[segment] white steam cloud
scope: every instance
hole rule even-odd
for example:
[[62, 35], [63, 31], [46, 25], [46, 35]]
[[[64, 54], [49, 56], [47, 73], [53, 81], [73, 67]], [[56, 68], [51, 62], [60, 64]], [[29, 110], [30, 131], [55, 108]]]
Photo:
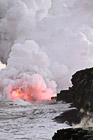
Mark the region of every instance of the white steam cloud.
[[42, 96], [42, 99], [50, 98], [56, 91], [56, 85], [58, 90], [67, 88], [71, 84], [70, 82], [71, 76], [74, 72], [83, 68], [90, 67], [93, 65], [93, 17], [92, 19], [93, 13], [93, 1], [89, 0], [70, 0], [72, 1], [64, 0], [11, 0], [0, 0], [0, 61], [7, 64], [6, 68], [0, 72], [0, 92], [5, 98], [8, 97], [11, 90], [16, 87], [17, 88], [21, 87], [24, 89], [25, 84], [29, 88], [25, 89], [32, 91], [36, 98], [40, 99]]

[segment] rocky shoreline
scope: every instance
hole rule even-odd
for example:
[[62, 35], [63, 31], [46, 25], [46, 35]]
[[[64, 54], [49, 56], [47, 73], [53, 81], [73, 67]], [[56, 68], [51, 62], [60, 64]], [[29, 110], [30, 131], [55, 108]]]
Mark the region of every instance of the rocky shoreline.
[[72, 84], [73, 86], [68, 89], [70, 90], [64, 90], [60, 92], [57, 96], [57, 101], [61, 101], [60, 100], [67, 102], [65, 103], [72, 103], [74, 107], [75, 107], [80, 110], [82, 108], [86, 111], [91, 111], [89, 112], [93, 111], [93, 68], [89, 68], [91, 69], [87, 69], [76, 72], [72, 77], [71, 82], [72, 80]]
[[[93, 128], [93, 68], [88, 68], [90, 69], [81, 70], [77, 72], [73, 75], [71, 80], [72, 82], [72, 87], [71, 87], [67, 90], [62, 90], [57, 96], [56, 100], [59, 101], [63, 101], [67, 103], [71, 103], [71, 107], [75, 107], [75, 108], [65, 112], [56, 117], [55, 120], [59, 123], [61, 123], [68, 122], [66, 123], [72, 126], [74, 124], [79, 124], [85, 117], [86, 119], [86, 120], [83, 125], [82, 123], [82, 128], [78, 128], [74, 129], [73, 128], [69, 129], [64, 129], [56, 131], [58, 132], [53, 136], [52, 140], [93, 140], [93, 130], [92, 128], [91, 130], [91, 134], [90, 136], [90, 131], [89, 127], [90, 123], [89, 123], [91, 120], [91, 127]], [[87, 130], [84, 130], [84, 128], [85, 126]], [[68, 136], [69, 134], [69, 138]], [[87, 136], [88, 134], [88, 138]]]
[[93, 140], [93, 131], [89, 130], [84, 130], [81, 128], [74, 129], [70, 128], [69, 129], [65, 129], [59, 130], [57, 132], [52, 138], [52, 140]]

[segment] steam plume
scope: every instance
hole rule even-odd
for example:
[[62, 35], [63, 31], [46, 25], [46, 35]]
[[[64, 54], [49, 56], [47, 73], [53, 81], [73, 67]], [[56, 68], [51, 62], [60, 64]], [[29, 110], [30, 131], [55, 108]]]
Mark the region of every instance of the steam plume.
[[0, 0], [0, 61], [7, 64], [6, 68], [0, 72], [0, 91], [3, 96], [9, 96], [10, 91], [15, 87], [20, 87], [25, 85], [25, 81], [29, 88], [27, 89], [32, 89], [31, 85], [38, 88], [42, 87], [38, 94], [38, 99], [40, 98], [39, 94], [40, 93], [42, 94], [49, 93], [49, 99], [56, 91], [56, 82], [57, 84], [57, 91], [64, 88], [69, 88], [67, 87], [71, 85], [70, 80], [71, 76], [74, 72], [83, 68], [90, 67], [93, 65], [93, 21], [92, 17], [93, 9], [93, 1], [89, 0], [73, 0], [70, 2], [67, 0], [58, 0], [60, 1], [54, 0], [28, 0], [30, 1], [24, 0]]

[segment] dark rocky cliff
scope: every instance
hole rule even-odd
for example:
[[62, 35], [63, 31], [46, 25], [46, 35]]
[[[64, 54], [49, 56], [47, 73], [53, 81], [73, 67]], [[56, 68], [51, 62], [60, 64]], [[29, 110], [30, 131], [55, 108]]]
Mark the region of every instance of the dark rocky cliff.
[[60, 92], [57, 96], [57, 101], [62, 100], [68, 103], [72, 103], [74, 107], [75, 107], [80, 110], [82, 108], [86, 111], [93, 111], [93, 68], [89, 68], [91, 69], [87, 69], [76, 72], [72, 77], [71, 82], [72, 80], [72, 84], [73, 86], [68, 89], [70, 90], [64, 90]]
[[82, 127], [82, 128], [72, 129], [74, 128], [58, 130], [53, 137], [52, 140], [93, 140], [93, 127], [91, 128], [91, 132], [89, 126], [87, 128], [87, 130], [84, 130], [83, 127], [87, 126], [87, 124], [89, 124], [90, 119], [93, 125], [93, 68], [89, 68], [91, 69], [87, 69], [76, 72], [72, 77], [71, 82], [72, 80], [72, 87], [69, 88], [69, 90], [63, 90], [58, 94], [56, 99], [57, 101], [61, 101], [61, 100], [67, 103], [71, 103], [72, 104], [71, 107], [76, 107], [76, 109], [74, 109], [67, 111], [63, 113], [59, 116], [56, 117], [55, 120], [60, 123], [62, 123], [66, 121], [69, 125], [72, 125], [72, 123], [76, 124], [80, 123], [81, 120], [85, 117], [87, 118], [86, 121]]
[[52, 138], [52, 140], [93, 140], [93, 131], [85, 130], [84, 130], [80, 128], [75, 129], [69, 128], [70, 129], [66, 129], [58, 130], [56, 134], [55, 132], [55, 134]]

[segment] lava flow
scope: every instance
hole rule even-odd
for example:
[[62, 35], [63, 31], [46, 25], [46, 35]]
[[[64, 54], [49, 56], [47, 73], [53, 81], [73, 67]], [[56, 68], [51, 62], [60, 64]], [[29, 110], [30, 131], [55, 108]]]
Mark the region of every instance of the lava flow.
[[38, 90], [34, 88], [26, 86], [25, 88], [16, 88], [12, 89], [11, 93], [10, 91], [10, 95], [13, 101], [14, 100], [15, 100], [19, 98], [23, 100], [26, 100], [32, 103], [38, 101], [42, 101], [43, 100], [51, 102], [49, 101], [51, 101], [51, 97], [55, 97], [57, 95], [51, 91], [53, 90], [48, 89], [44, 90], [38, 89]]
[[12, 100], [15, 100], [19, 98], [23, 100], [26, 100], [30, 102], [33, 102], [33, 99], [30, 94], [25, 92], [21, 89], [15, 89], [11, 91], [11, 96]]

